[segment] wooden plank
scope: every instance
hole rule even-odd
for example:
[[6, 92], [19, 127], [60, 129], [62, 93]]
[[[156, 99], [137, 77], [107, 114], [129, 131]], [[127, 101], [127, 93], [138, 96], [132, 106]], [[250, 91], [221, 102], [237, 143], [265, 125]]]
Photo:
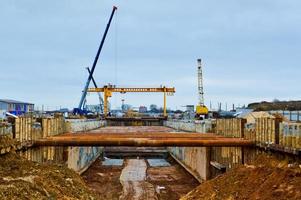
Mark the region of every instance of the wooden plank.
[[17, 118], [15, 120], [15, 138], [18, 140], [16, 141], [20, 141], [20, 120], [21, 119]]

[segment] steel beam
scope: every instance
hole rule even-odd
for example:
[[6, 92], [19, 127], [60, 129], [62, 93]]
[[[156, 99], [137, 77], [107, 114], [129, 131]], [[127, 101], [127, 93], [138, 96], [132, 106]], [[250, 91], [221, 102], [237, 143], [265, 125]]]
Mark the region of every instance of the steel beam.
[[173, 146], [200, 147], [221, 146], [225, 147], [246, 146], [251, 146], [255, 144], [252, 141], [244, 139], [238, 138], [228, 138], [212, 134], [190, 133], [165, 133], [161, 132], [133, 133], [100, 133], [95, 132], [91, 133], [82, 133], [70, 134], [72, 133], [47, 138], [38, 140], [33, 142], [33, 146], [125, 146], [148, 147], [158, 147], [163, 146], [168, 147]]

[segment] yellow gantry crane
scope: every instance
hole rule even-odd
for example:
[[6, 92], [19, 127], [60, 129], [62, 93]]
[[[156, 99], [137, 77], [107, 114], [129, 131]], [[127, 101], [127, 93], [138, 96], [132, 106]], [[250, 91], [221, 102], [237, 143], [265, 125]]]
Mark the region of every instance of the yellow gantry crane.
[[164, 104], [163, 102], [164, 108], [163, 106], [164, 114], [163, 112], [164, 117], [167, 117], [166, 104], [166, 95], [173, 95], [175, 92], [175, 88], [170, 88], [163, 86], [162, 86], [158, 88], [119, 88], [109, 84], [110, 85], [105, 85], [104, 87], [100, 88], [90, 88], [89, 87], [88, 92], [103, 92], [104, 94], [104, 115], [107, 116], [108, 112], [108, 98], [111, 97], [112, 97], [112, 93], [116, 92], [121, 93], [134, 92], [138, 93], [145, 92], [162, 92], [164, 95], [164, 100], [163, 98]]

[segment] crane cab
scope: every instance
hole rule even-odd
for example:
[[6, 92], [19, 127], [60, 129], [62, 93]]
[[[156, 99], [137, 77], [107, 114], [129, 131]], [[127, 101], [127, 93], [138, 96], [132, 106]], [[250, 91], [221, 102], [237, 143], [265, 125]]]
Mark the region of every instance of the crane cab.
[[204, 119], [208, 117], [209, 110], [208, 109], [205, 105], [197, 105], [196, 108], [196, 114], [195, 118], [200, 120]]

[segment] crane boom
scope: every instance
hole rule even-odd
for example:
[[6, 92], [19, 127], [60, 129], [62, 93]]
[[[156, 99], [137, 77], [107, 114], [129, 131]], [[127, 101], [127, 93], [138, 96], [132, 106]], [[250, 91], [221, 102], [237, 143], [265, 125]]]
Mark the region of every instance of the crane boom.
[[86, 97], [88, 88], [93, 76], [94, 71], [100, 54], [108, 32], [112, 19], [117, 8], [116, 6], [113, 6], [113, 8], [107, 25], [104, 33], [100, 44], [96, 55], [91, 69], [91, 73], [89, 73], [89, 76], [86, 83], [78, 106], [78, 110], [81, 110]]

